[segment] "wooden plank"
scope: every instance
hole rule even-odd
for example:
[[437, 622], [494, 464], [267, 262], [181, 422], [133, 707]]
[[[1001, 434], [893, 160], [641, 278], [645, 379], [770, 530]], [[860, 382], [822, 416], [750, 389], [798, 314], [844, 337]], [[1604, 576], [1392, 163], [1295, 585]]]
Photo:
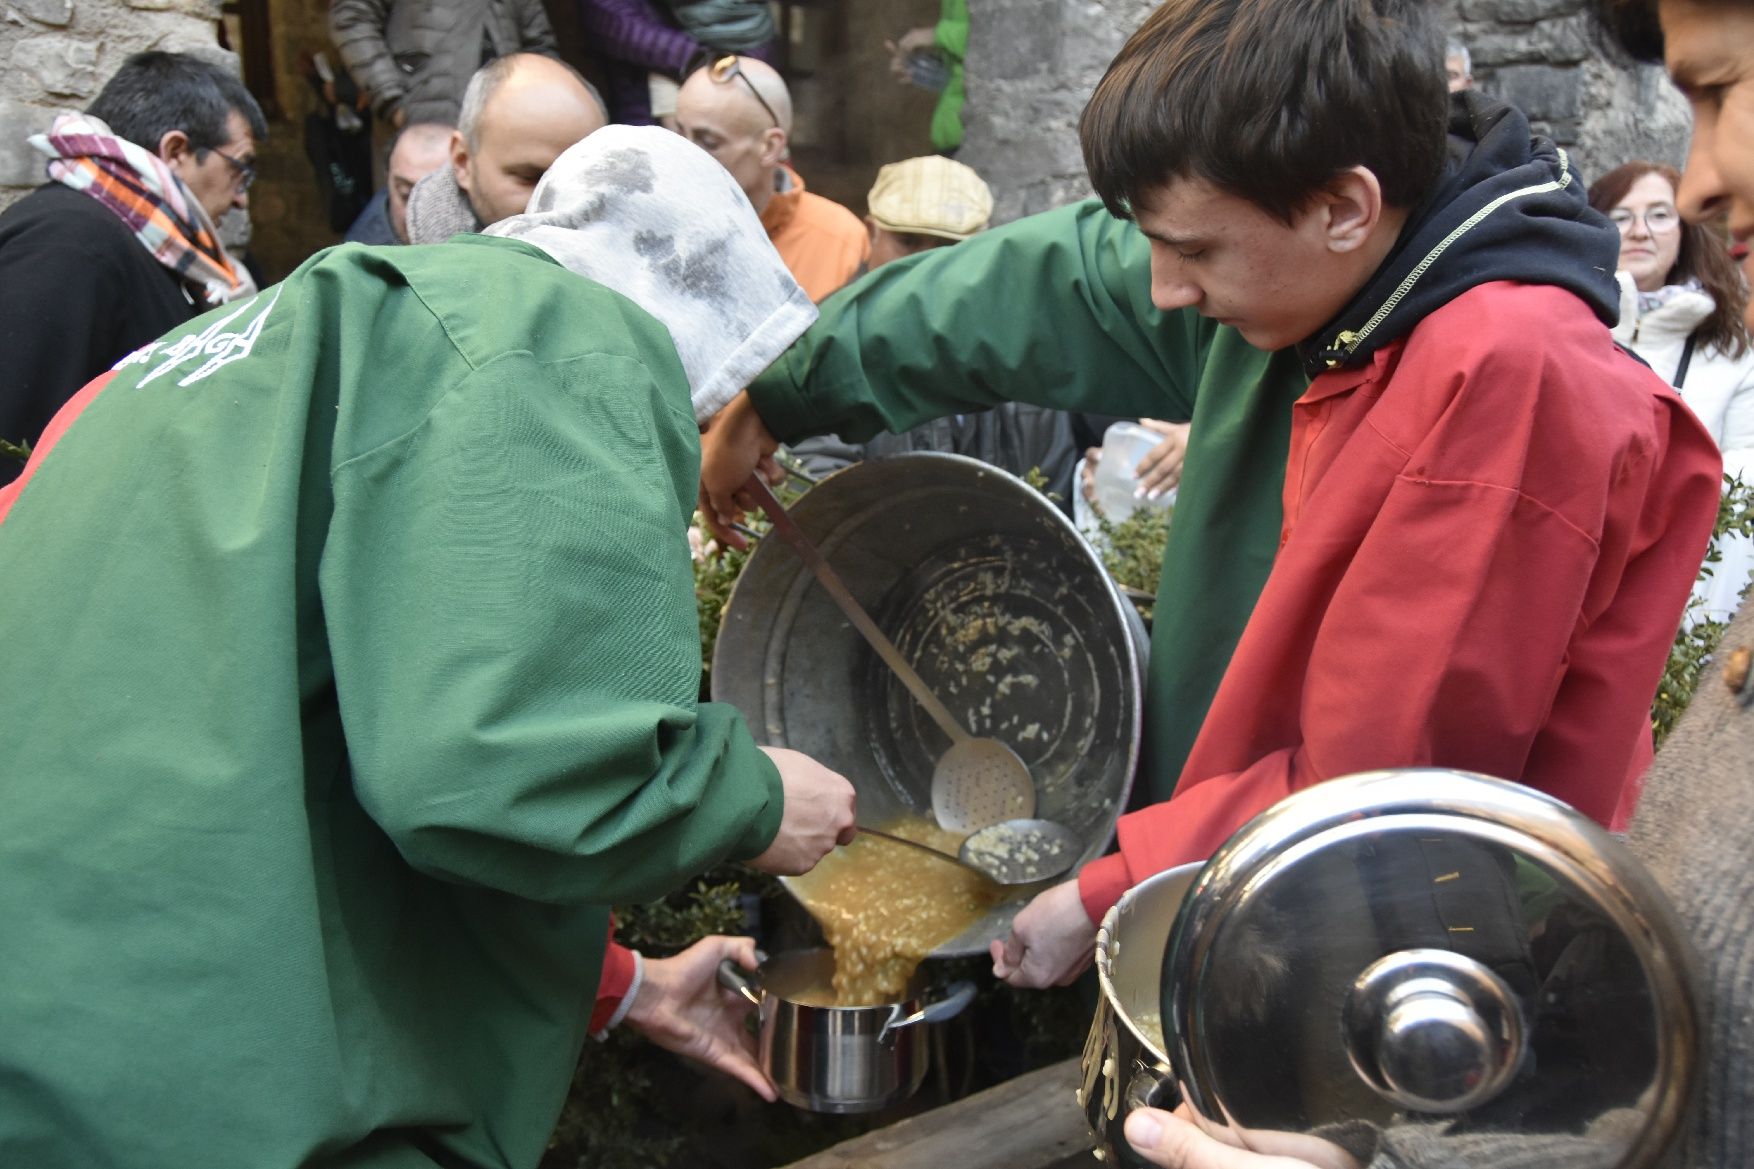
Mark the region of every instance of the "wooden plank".
[[1091, 1139], [1082, 1112], [1075, 1103], [1074, 1090], [1080, 1081], [1079, 1060], [1074, 1058], [1017, 1078], [967, 1098], [842, 1143], [793, 1164], [786, 1169], [919, 1169], [941, 1166], [951, 1169], [1094, 1169], [1102, 1164], [1091, 1155]]

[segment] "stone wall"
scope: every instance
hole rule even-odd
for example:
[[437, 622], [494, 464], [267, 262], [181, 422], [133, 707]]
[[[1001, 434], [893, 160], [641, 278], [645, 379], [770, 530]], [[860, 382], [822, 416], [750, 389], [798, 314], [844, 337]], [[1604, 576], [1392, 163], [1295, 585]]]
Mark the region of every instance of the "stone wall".
[[1530, 118], [1535, 129], [1570, 150], [1585, 178], [1592, 178], [1631, 158], [1646, 158], [1680, 165], [1691, 133], [1687, 105], [1658, 66], [1635, 66], [1599, 33], [1583, 0], [1451, 0], [1451, 30], [1470, 50], [1477, 87], [1517, 104]]
[[44, 158], [26, 143], [28, 135], [47, 129], [56, 112], [84, 107], [129, 54], [148, 49], [221, 51], [216, 46], [219, 0], [0, 0], [0, 208], [44, 181]]
[[979, 171], [995, 192], [995, 224], [1073, 201], [1089, 193], [1077, 138], [1077, 120], [1089, 95], [1113, 56], [1156, 4], [1148, 0], [984, 0], [971, 6], [970, 47], [966, 61], [968, 98], [964, 113], [965, 145], [957, 157]]
[[[1056, 206], [1089, 194], [1076, 137], [1078, 115], [1114, 53], [1156, 5], [1148, 0], [986, 0], [971, 7], [972, 23], [968, 65], [967, 143], [959, 157], [980, 171], [996, 191], [995, 223]], [[1471, 49], [1477, 85], [1485, 92], [1511, 100], [1527, 112], [1537, 128], [1571, 150], [1586, 178], [1635, 156], [1679, 163], [1689, 135], [1686, 106], [1657, 67], [1634, 66], [1601, 38], [1589, 21], [1584, 0], [1448, 0], [1450, 27]]]

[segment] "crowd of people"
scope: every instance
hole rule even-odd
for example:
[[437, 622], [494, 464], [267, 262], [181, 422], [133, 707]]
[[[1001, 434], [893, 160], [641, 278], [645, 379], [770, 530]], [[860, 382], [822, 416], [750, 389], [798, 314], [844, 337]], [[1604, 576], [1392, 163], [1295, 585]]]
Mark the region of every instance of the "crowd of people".
[[[773, 1097], [717, 964], [757, 965], [754, 940], [710, 937], [672, 958], [646, 958], [614, 943], [607, 905], [658, 896], [724, 859], [800, 874], [856, 831], [853, 786], [815, 759], [760, 745], [734, 709], [703, 701], [688, 532], [696, 514], [729, 547], [782, 441], [822, 467], [893, 450], [948, 449], [1072, 477], [1092, 419], [1150, 419], [1163, 428], [1140, 490], [1179, 489], [1151, 635], [1140, 808], [1120, 818], [1117, 850], [1034, 899], [992, 949], [995, 975], [1023, 988], [1068, 983], [1087, 968], [1101, 915], [1140, 879], [1210, 854], [1251, 816], [1324, 779], [1391, 766], [1441, 765], [1519, 779], [1618, 831], [1632, 824], [1652, 761], [1649, 707], [1684, 613], [1732, 614], [1754, 552], [1738, 544], [1700, 581], [1724, 479], [1754, 448], [1754, 309], [1727, 241], [1754, 236], [1754, 14], [1741, 0], [1605, 0], [1607, 25], [1641, 55], [1662, 54], [1696, 115], [1686, 172], [1634, 160], [1587, 185], [1566, 152], [1471, 84], [1471, 63], [1419, 0], [1167, 0], [1126, 43], [1089, 100], [1078, 131], [1095, 198], [997, 227], [981, 177], [941, 154], [884, 166], [860, 218], [810, 191], [788, 160], [793, 111], [760, 4], [707, 0], [658, 12], [643, 0], [585, 6], [627, 65], [603, 94], [556, 54], [541, 6], [336, 0], [331, 23], [344, 60], [393, 128], [386, 193], [357, 236], [262, 290], [218, 241], [215, 218], [246, 201], [264, 116], [235, 76], [191, 55], [131, 56], [89, 107], [36, 138], [50, 181], [0, 216], [0, 328], [17, 355], [0, 393], [0, 436], [32, 448], [0, 481], [4, 764], [0, 788], [0, 1163], [30, 1165], [534, 1166], [586, 1037], [624, 1023]], [[1688, 1163], [1739, 1165], [1746, 1086], [1723, 1072], [1743, 1011], [1722, 1014], [1705, 1058], [1721, 1091], [1697, 1119]], [[1127, 1132], [1143, 1156], [1186, 1169], [1276, 1167], [1180, 1116], [1139, 1109]], [[1710, 838], [1646, 833], [1653, 854], [1747, 848], [1738, 789]], [[953, 2], [932, 38], [903, 36], [897, 56], [959, 46]], [[1720, 946], [1715, 986], [1749, 993], [1743, 951]]]

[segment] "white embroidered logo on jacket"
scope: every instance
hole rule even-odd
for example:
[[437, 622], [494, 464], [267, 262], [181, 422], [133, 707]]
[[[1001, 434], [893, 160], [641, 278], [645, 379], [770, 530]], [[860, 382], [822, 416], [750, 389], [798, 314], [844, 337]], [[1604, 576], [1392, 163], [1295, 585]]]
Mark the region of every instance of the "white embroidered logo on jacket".
[[188, 334], [167, 345], [163, 342], [154, 342], [130, 354], [114, 367], [118, 370], [136, 364], [144, 364], [158, 357], [164, 359], [158, 366], [141, 378], [136, 388], [142, 388], [191, 361], [203, 356], [209, 359], [176, 383], [181, 387], [187, 387], [206, 378], [227, 364], [248, 357], [278, 299], [280, 288], [275, 287], [272, 297], [253, 319], [237, 331], [226, 331], [228, 326], [245, 314], [261, 297], [253, 297], [197, 334]]

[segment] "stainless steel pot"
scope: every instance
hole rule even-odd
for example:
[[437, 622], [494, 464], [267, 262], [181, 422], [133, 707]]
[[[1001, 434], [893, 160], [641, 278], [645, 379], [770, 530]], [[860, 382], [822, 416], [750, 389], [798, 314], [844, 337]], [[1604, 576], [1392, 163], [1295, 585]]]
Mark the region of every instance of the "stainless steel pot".
[[1162, 956], [1178, 913], [1202, 866], [1195, 862], [1156, 874], [1128, 891], [1106, 914], [1097, 935], [1096, 963], [1100, 992], [1096, 1013], [1081, 1060], [1082, 1080], [1076, 1094], [1097, 1144], [1097, 1157], [1130, 1166], [1144, 1166], [1123, 1140], [1122, 1128], [1126, 1115], [1136, 1107], [1172, 1108], [1180, 1101], [1161, 1028], [1160, 991]]
[[841, 1114], [877, 1111], [910, 1097], [922, 1084], [930, 1061], [925, 1024], [948, 1020], [963, 1010], [976, 994], [972, 982], [960, 981], [928, 1001], [915, 985], [903, 1002], [857, 1007], [820, 1006], [798, 1000], [831, 992], [834, 964], [831, 950], [804, 950], [778, 955], [764, 963], [758, 976], [751, 976], [730, 960], [720, 965], [720, 983], [747, 996], [759, 1009], [759, 1047], [761, 1064], [786, 1102], [811, 1111]]
[[[933, 693], [954, 711], [970, 734], [999, 740], [1023, 759], [1036, 786], [1036, 815], [1071, 827], [1082, 843], [1079, 865], [1106, 853], [1138, 760], [1146, 638], [1142, 623], [1077, 529], [1040, 493], [1007, 473], [960, 455], [917, 453], [857, 463], [822, 480], [789, 508], [792, 517]], [[727, 604], [713, 656], [712, 696], [739, 708], [758, 742], [801, 750], [847, 776], [857, 790], [861, 819], [879, 825], [907, 815], [932, 818], [931, 776], [949, 741], [871, 650], [790, 549], [773, 539], [752, 553]], [[983, 954], [1033, 892], [1022, 889], [933, 956]]]
[[[1664, 895], [1623, 844], [1559, 801], [1515, 784], [1452, 770], [1404, 769], [1349, 776], [1297, 793], [1244, 826], [1205, 864], [1180, 899], [1174, 872], [1105, 918], [1103, 1006], [1093, 1027], [1082, 1099], [1105, 1156], [1131, 1158], [1119, 1131], [1127, 1110], [1140, 1104], [1187, 1105], [1199, 1120], [1258, 1152], [1331, 1144], [1365, 1161], [1386, 1142], [1434, 1164], [1489, 1165], [1510, 1145], [1568, 1169], [1647, 1169], [1659, 1161], [1686, 1113], [1699, 1046], [1694, 957]], [[1135, 962], [1156, 955], [1165, 1044], [1153, 1050], [1126, 1023], [1141, 1010]]]

